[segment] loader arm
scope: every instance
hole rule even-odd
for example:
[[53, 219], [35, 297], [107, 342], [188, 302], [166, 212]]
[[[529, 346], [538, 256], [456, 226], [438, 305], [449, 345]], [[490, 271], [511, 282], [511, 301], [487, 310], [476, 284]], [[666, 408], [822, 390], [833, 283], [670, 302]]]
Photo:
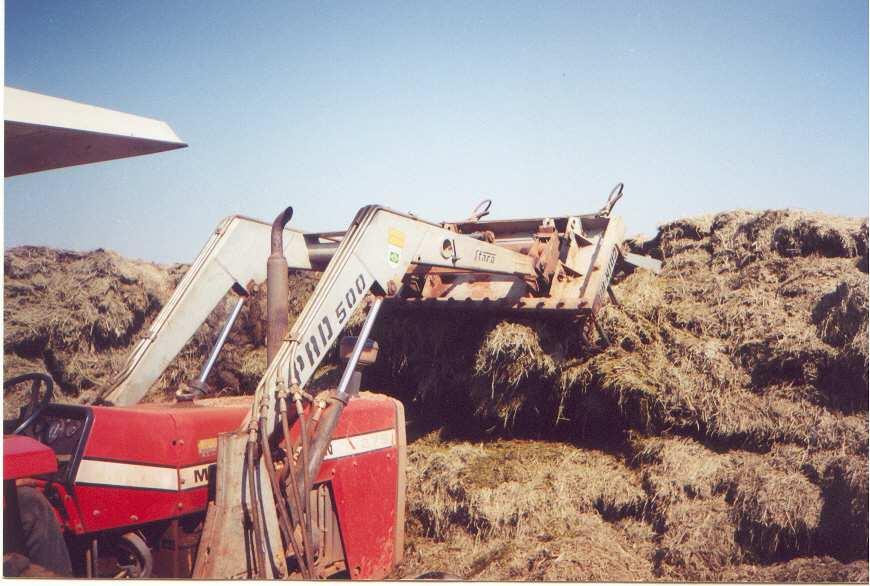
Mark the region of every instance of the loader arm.
[[[397, 296], [406, 272], [412, 264], [424, 266], [474, 270], [491, 274], [501, 274], [532, 279], [536, 274], [531, 257], [501, 246], [448, 230], [441, 226], [379, 206], [367, 206], [358, 212], [324, 273], [257, 388], [254, 403], [256, 409], [265, 396], [272, 399], [279, 383], [299, 385], [304, 388], [324, 358], [329, 348], [346, 326], [350, 317], [370, 291], [379, 296]], [[274, 409], [270, 408], [267, 423], [270, 430], [274, 429]]]
[[[96, 401], [123, 406], [135, 404], [145, 395], [230, 289], [245, 297], [250, 282], [262, 283], [266, 275], [266, 263], [259, 260], [269, 241], [270, 223], [237, 215], [225, 219], [220, 223], [148, 330], [134, 347], [123, 368], [99, 394]], [[495, 221], [481, 221], [479, 217], [459, 222], [446, 222], [438, 225], [457, 233], [482, 238], [489, 233], [491, 242], [508, 251], [527, 251], [534, 241], [534, 235], [542, 224], [549, 222], [563, 232], [572, 225], [582, 232], [581, 224], [588, 223], [595, 230], [603, 222], [608, 226], [613, 220], [603, 220], [599, 213], [582, 215]], [[319, 270], [326, 266], [347, 235], [343, 232], [306, 233], [284, 228], [283, 251], [289, 268], [300, 270]], [[533, 311], [537, 309], [574, 311], [579, 307], [594, 305], [575, 289], [565, 287], [565, 300], [554, 294], [543, 300], [524, 297], [526, 287], [502, 288], [487, 287], [485, 305], [501, 305], [515, 311]], [[471, 300], [462, 295], [463, 287], [455, 287], [451, 295], [435, 295], [444, 300]], [[624, 255], [629, 263], [648, 268], [649, 259], [635, 255]], [[569, 255], [568, 266], [575, 269], [591, 263], [585, 258], [571, 262], [578, 255]], [[468, 259], [458, 263], [428, 264], [429, 267], [460, 268]], [[476, 267], [487, 265], [482, 271], [497, 274], [489, 262], [471, 264]], [[610, 240], [614, 242], [622, 238], [621, 225], [617, 220], [618, 227]], [[324, 343], [309, 346], [315, 353]], [[306, 359], [309, 347], [303, 344], [302, 350]], [[420, 221], [405, 215], [411, 221]], [[401, 288], [401, 279], [395, 282]]]
[[[287, 575], [291, 544], [282, 542], [282, 536], [294, 535], [300, 514], [293, 515], [294, 529], [282, 529], [281, 522], [290, 515], [278, 509], [287, 506], [282, 494], [275, 500], [273, 471], [261, 459], [253, 465], [258, 428], [272, 438], [276, 435], [276, 412], [286, 396], [288, 388], [299, 389], [305, 386], [366, 295], [371, 292], [378, 298], [398, 295], [403, 278], [412, 265], [462, 269], [534, 280], [536, 273], [532, 258], [525, 254], [378, 206], [369, 206], [360, 210], [345, 234], [310, 298], [267, 369], [257, 388], [251, 412], [239, 431], [219, 436], [216, 497], [207, 515], [194, 573], [196, 578], [270, 577]], [[308, 478], [315, 478], [338, 417], [348, 399], [341, 383], [335, 399], [324, 412], [307, 458], [300, 463]], [[307, 495], [311, 487], [300, 475], [295, 478], [299, 495]], [[239, 530], [249, 526], [247, 533]]]
[[[220, 223], [145, 334], [134, 347], [123, 368], [100, 394], [99, 400], [120, 406], [134, 405], [143, 397], [221, 300], [231, 289], [247, 295], [247, 288], [252, 281], [258, 283], [265, 280], [267, 266], [262, 253], [269, 248], [271, 224], [237, 215], [226, 218]], [[289, 268], [307, 270], [312, 268], [305, 237], [302, 232], [284, 228], [284, 252]]]

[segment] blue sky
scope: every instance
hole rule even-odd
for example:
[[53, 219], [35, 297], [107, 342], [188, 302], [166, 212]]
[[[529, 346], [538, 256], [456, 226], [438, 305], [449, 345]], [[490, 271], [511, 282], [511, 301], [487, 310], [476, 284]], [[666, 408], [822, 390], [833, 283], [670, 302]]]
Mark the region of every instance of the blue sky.
[[5, 181], [5, 246], [40, 244], [82, 250], [103, 247], [131, 256], [164, 262], [192, 260], [220, 218], [235, 213], [270, 219], [286, 205], [295, 206], [294, 226], [310, 230], [343, 229], [363, 204], [379, 203], [432, 220], [463, 219], [484, 196], [494, 199], [493, 217], [521, 217], [597, 210], [616, 181], [626, 183], [626, 195], [618, 207], [631, 233], [652, 233], [658, 224], [677, 217], [727, 209], [794, 207], [860, 216], [868, 215], [868, 7], [865, 1], [419, 2], [127, 2], [6, 0], [5, 84], [164, 120], [191, 146], [180, 151], [11, 178]]

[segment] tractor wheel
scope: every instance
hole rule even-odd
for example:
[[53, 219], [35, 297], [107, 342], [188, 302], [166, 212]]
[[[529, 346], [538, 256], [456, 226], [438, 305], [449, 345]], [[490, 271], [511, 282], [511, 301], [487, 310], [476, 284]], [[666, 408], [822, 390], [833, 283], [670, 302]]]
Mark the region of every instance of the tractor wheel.
[[98, 578], [133, 578], [138, 579], [150, 577], [153, 569], [153, 557], [150, 549], [142, 537], [134, 531], [123, 535], [109, 545], [103, 545], [100, 549], [100, 556], [98, 564]]

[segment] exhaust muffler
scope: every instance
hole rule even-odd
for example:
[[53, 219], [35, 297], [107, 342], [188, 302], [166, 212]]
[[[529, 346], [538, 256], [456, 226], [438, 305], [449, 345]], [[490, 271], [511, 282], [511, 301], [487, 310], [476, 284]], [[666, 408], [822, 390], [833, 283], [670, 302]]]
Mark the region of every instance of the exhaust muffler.
[[271, 232], [271, 253], [267, 262], [267, 306], [266, 310], [267, 326], [267, 367], [278, 352], [288, 328], [289, 310], [288, 296], [289, 288], [288, 266], [283, 250], [283, 229], [293, 216], [293, 207], [288, 207], [277, 216], [272, 225]]

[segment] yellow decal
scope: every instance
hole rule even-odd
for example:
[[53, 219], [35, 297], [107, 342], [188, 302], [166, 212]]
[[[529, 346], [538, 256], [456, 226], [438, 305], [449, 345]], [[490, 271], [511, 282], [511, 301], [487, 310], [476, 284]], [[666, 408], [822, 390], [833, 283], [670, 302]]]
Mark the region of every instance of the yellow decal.
[[405, 236], [403, 232], [399, 230], [394, 228], [390, 228], [388, 234], [388, 243], [397, 247], [402, 248], [405, 246]]
[[199, 454], [201, 457], [205, 457], [210, 456], [216, 454], [217, 448], [217, 438], [213, 437], [199, 440], [197, 444]]

